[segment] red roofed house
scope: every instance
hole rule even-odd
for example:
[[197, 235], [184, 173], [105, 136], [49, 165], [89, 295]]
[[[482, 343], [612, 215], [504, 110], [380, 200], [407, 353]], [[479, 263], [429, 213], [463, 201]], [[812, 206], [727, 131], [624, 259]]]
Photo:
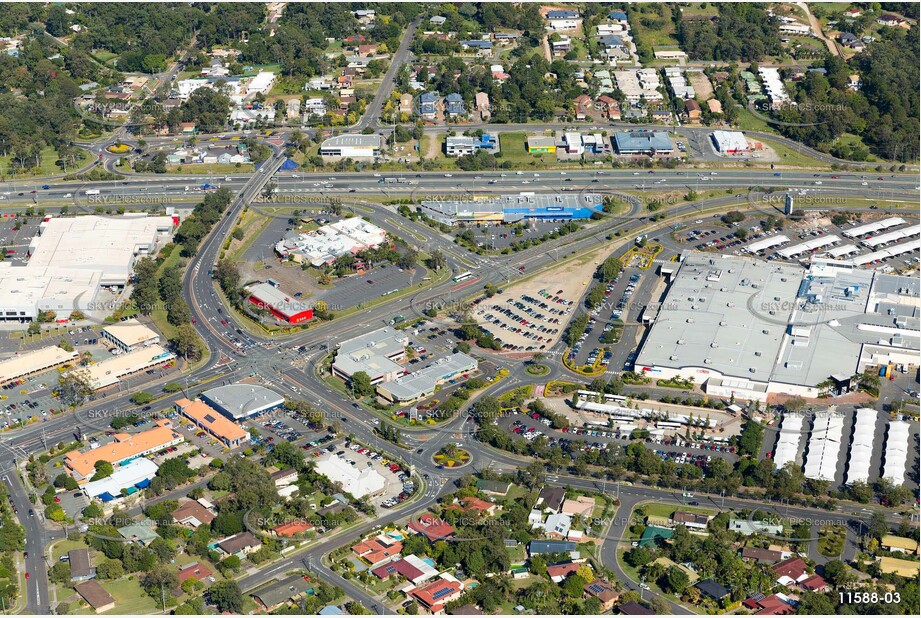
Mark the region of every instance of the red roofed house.
[[409, 529], [417, 533], [423, 534], [432, 542], [449, 538], [455, 534], [454, 528], [449, 524], [431, 514], [427, 513], [409, 524]]
[[368, 45], [358, 45], [358, 56], [372, 56], [377, 53], [378, 46], [375, 44]]
[[442, 613], [446, 604], [457, 599], [462, 595], [463, 586], [459, 581], [441, 578], [431, 583], [413, 590], [410, 594], [419, 601], [422, 606], [434, 615]]
[[601, 579], [597, 579], [584, 585], [584, 590], [587, 595], [597, 597], [601, 603], [602, 611], [610, 611], [619, 599], [621, 595], [609, 584]]
[[305, 521], [291, 521], [282, 524], [272, 529], [276, 536], [281, 537], [293, 537], [301, 533], [314, 529], [314, 525]]
[[815, 574], [799, 582], [800, 587], [806, 590], [814, 592], [823, 592], [827, 590], [829, 586], [828, 582], [819, 575]]
[[396, 574], [400, 575], [417, 586], [429, 580], [438, 576], [438, 570], [422, 559], [415, 555], [410, 555], [398, 560], [384, 564], [372, 570], [372, 573], [380, 579], [385, 579]]
[[181, 568], [178, 573], [178, 581], [181, 584], [188, 580], [193, 578], [200, 581], [212, 575], [213, 573], [208, 567], [197, 562], [195, 562]]
[[568, 562], [559, 564], [547, 566], [547, 572], [553, 582], [560, 583], [570, 575], [576, 573], [581, 564], [573, 562]]
[[475, 511], [479, 514], [485, 513], [491, 516], [501, 509], [501, 506], [473, 496], [459, 499], [459, 504], [453, 504], [448, 507], [450, 509], [466, 511]]
[[777, 576], [777, 581], [780, 585], [789, 586], [805, 580], [811, 576], [807, 571], [807, 566], [803, 559], [797, 556], [794, 556], [771, 567], [772, 572]]
[[794, 608], [785, 595], [775, 594], [765, 597], [760, 593], [743, 601], [743, 606], [753, 611], [757, 615], [785, 615], [794, 613]]
[[396, 540], [386, 535], [382, 534], [376, 537], [360, 542], [352, 547], [353, 552], [373, 567], [400, 554], [403, 547], [402, 542]]

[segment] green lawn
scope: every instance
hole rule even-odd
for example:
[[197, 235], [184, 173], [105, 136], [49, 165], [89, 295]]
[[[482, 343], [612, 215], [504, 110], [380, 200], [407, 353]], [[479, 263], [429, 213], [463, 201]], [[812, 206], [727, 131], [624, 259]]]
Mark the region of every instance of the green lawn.
[[529, 165], [533, 166], [535, 162], [544, 163], [557, 163], [557, 156], [553, 153], [542, 153], [540, 154], [527, 152], [527, 134], [523, 132], [514, 132], [510, 133], [502, 133], [500, 137], [501, 157], [501, 161], [511, 161], [516, 167]]
[[680, 506], [663, 504], [647, 504], [637, 508], [637, 513], [642, 512], [647, 516], [671, 517], [675, 511], [681, 511], [709, 515], [716, 515], [719, 510], [701, 507]]
[[105, 614], [128, 614], [132, 615], [160, 613], [160, 605], [145, 593], [136, 579], [124, 579], [112, 582], [100, 582], [115, 600], [115, 608]]
[[[39, 165], [24, 172], [11, 172], [12, 168], [13, 156], [0, 156], [0, 177], [5, 178], [26, 178], [36, 176], [48, 176], [61, 174], [65, 173], [63, 169], [56, 164], [58, 157], [56, 150], [52, 147], [48, 146], [41, 150]], [[75, 161], [75, 165], [68, 165], [67, 173], [71, 172], [87, 164], [91, 158], [91, 154], [87, 151], [79, 150], [80, 155]]]

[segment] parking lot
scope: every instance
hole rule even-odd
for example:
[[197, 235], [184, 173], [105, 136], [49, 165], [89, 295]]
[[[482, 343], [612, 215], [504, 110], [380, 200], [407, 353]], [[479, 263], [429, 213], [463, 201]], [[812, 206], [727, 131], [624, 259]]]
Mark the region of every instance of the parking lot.
[[394, 507], [408, 499], [416, 491], [415, 483], [401, 465], [388, 459], [384, 454], [354, 442], [337, 440], [310, 453], [315, 458], [327, 453], [339, 458], [359, 470], [370, 468], [379, 473], [385, 480], [384, 490], [374, 498], [376, 505], [386, 509]]
[[575, 305], [575, 301], [561, 296], [563, 290], [552, 291], [542, 287], [534, 296], [524, 293], [513, 295], [499, 295], [479, 304], [476, 311], [476, 316], [486, 323], [482, 327], [502, 341], [503, 349], [507, 351], [534, 351], [549, 349], [564, 330]]
[[584, 450], [602, 450], [626, 446], [635, 441], [642, 441], [662, 459], [703, 466], [717, 456], [732, 463], [737, 460], [734, 448], [727, 445], [711, 444], [687, 441], [678, 435], [662, 438], [631, 439], [631, 433], [621, 433], [615, 429], [593, 424], [575, 425], [559, 429], [553, 429], [548, 419], [543, 418], [537, 413], [530, 414], [515, 414], [499, 419], [499, 426], [512, 433], [528, 441], [532, 441], [541, 436], [545, 437], [551, 446], [558, 445], [566, 451], [573, 442], [580, 441], [585, 443]]
[[[500, 251], [516, 243], [540, 238], [545, 234], [550, 234], [557, 231], [564, 222], [556, 221], [546, 221], [531, 220], [518, 224], [507, 224], [503, 223], [491, 224], [486, 223], [470, 224], [466, 226], [466, 230], [473, 232], [476, 246]], [[458, 233], [465, 231], [460, 229]]]
[[29, 218], [17, 217], [5, 212], [0, 218], [0, 247], [4, 247], [5, 261], [18, 265], [24, 265], [28, 260], [28, 250], [29, 244], [34, 236], [38, 235], [41, 217], [35, 216]]

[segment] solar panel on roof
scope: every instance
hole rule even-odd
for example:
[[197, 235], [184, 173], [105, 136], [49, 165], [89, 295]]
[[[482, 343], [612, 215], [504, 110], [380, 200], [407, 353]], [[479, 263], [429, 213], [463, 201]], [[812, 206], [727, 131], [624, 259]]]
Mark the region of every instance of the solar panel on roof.
[[604, 591], [604, 587], [599, 584], [591, 584], [589, 588], [590, 591], [594, 593], [600, 593]]
[[204, 417], [207, 422], [212, 423], [210, 422], [215, 422], [216, 419], [210, 414], [206, 414], [206, 416]]
[[446, 586], [440, 589], [433, 595], [433, 600], [437, 600], [447, 595], [452, 593], [454, 589]]

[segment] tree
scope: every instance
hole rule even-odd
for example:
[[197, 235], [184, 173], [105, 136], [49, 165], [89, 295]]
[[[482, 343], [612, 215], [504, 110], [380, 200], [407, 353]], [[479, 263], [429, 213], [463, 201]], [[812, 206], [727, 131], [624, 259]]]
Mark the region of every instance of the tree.
[[220, 581], [212, 585], [209, 589], [208, 594], [210, 602], [216, 606], [219, 612], [224, 613], [231, 613], [238, 614], [242, 613], [244, 598], [237, 581]]
[[132, 395], [129, 399], [131, 402], [137, 405], [145, 405], [149, 403], [154, 399], [153, 395], [145, 391], [140, 391]]
[[689, 576], [683, 571], [676, 567], [671, 567], [666, 573], [663, 584], [664, 584], [663, 589], [671, 592], [675, 594], [681, 593], [689, 584]]
[[109, 477], [114, 473], [114, 467], [109, 461], [100, 460], [94, 463], [95, 474], [89, 480], [94, 481]]
[[430, 254], [427, 263], [429, 267], [433, 270], [439, 270], [443, 268], [447, 265], [446, 259], [443, 253], [440, 249], [434, 249]]
[[171, 345], [176, 352], [185, 359], [193, 362], [201, 358], [202, 352], [202, 342], [194, 328], [191, 324], [186, 323], [177, 327], [174, 336], [170, 341]]
[[353, 395], [357, 397], [362, 397], [367, 396], [373, 393], [374, 389], [371, 383], [371, 380], [367, 373], [363, 371], [358, 371], [352, 375], [349, 381], [349, 387]]
[[77, 406], [83, 403], [95, 390], [91, 385], [90, 380], [90, 374], [86, 369], [80, 370], [72, 370], [62, 375], [59, 379], [59, 388], [58, 390], [61, 401], [70, 406]]

